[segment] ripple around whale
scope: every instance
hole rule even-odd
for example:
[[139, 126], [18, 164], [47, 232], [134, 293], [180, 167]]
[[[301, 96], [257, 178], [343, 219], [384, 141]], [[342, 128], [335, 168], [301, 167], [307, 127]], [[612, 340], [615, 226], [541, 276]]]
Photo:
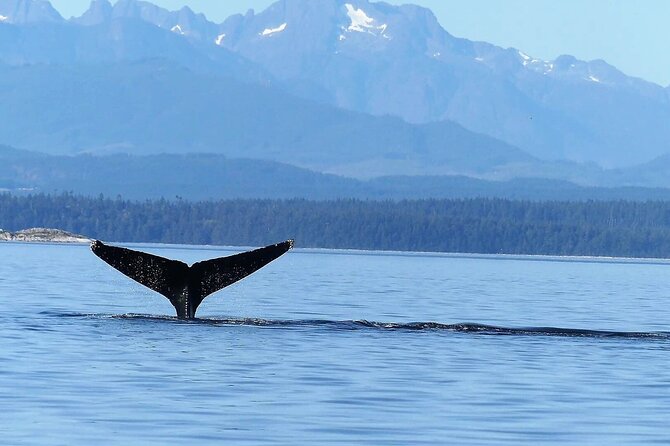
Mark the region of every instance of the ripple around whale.
[[462, 323], [448, 324], [436, 322], [410, 322], [406, 323], [388, 322], [380, 322], [364, 320], [333, 320], [311, 319], [304, 320], [221, 317], [222, 318], [198, 318], [190, 320], [181, 320], [176, 317], [139, 314], [122, 314], [118, 315], [106, 314], [62, 313], [42, 312], [43, 315], [68, 318], [115, 319], [142, 321], [161, 322], [218, 326], [243, 326], [273, 328], [326, 328], [336, 330], [434, 331], [475, 334], [480, 335], [576, 337], [593, 338], [618, 338], [660, 340], [670, 340], [670, 332], [665, 331], [649, 332], [634, 332], [548, 327], [505, 327], [475, 323]]

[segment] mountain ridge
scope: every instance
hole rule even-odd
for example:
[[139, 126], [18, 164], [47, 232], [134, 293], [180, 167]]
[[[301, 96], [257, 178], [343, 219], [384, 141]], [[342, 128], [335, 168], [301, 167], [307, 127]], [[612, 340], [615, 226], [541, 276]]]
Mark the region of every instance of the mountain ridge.
[[[582, 61], [566, 54], [550, 61], [534, 58], [520, 50], [455, 37], [442, 27], [430, 10], [414, 5], [395, 6], [366, 0], [279, 0], [260, 12], [233, 15], [219, 24], [207, 21], [196, 25], [179, 11], [144, 16], [156, 26], [178, 28], [184, 37], [227, 48], [264, 68], [286, 89], [294, 94], [347, 109], [378, 115], [394, 115], [414, 124], [446, 120], [457, 122], [470, 130], [497, 138], [544, 160], [566, 159], [581, 162], [594, 161], [606, 167], [629, 166], [653, 159], [667, 152], [670, 133], [663, 124], [670, 119], [670, 89], [625, 74], [602, 60]], [[121, 0], [118, 5], [149, 5], [137, 0]]]
[[[311, 200], [358, 198], [365, 199], [403, 200], [408, 199], [494, 197], [511, 199], [576, 201], [591, 200], [669, 200], [670, 194], [668, 175], [657, 186], [637, 187], [591, 187], [560, 180], [529, 178], [493, 181], [461, 176], [389, 176], [360, 180], [315, 172], [278, 162], [247, 159], [236, 159], [214, 154], [182, 154], [136, 155], [121, 154], [98, 156], [87, 155], [57, 156], [0, 146], [0, 192], [21, 195], [73, 193], [78, 195], [116, 197], [135, 200], [157, 199], [178, 200], [258, 199], [299, 198]], [[670, 164], [665, 171], [670, 172]]]
[[[0, 142], [13, 146], [55, 154], [127, 152], [138, 154], [210, 152], [230, 156], [280, 161], [319, 171], [356, 177], [429, 172], [435, 174], [455, 173], [479, 175], [537, 162], [534, 158], [514, 147], [484, 135], [475, 134], [454, 123], [409, 124], [396, 117], [376, 117], [298, 98], [271, 86], [262, 87], [237, 80], [198, 73], [161, 59], [144, 61], [71, 67], [48, 65], [14, 67], [0, 66], [0, 90], [6, 91], [0, 113]], [[48, 101], [51, 107], [41, 106]]]
[[63, 17], [56, 10], [48, 0], [0, 0], [0, 23], [22, 24], [41, 23], [56, 23], [64, 21]]
[[[558, 161], [576, 177], [592, 162], [608, 168], [637, 166], [664, 156], [670, 149], [670, 89], [626, 75], [602, 60], [582, 61], [563, 55], [550, 62], [537, 59], [519, 50], [455, 37], [443, 28], [430, 10], [414, 5], [395, 6], [366, 0], [279, 0], [260, 13], [235, 14], [217, 25], [186, 7], [174, 12], [140, 0], [121, 0], [113, 5], [108, 0], [94, 0], [84, 15], [67, 20], [53, 14], [46, 0], [0, 0], [0, 15], [8, 18], [0, 22], [0, 63], [28, 71], [40, 64], [57, 70], [69, 65], [74, 73], [103, 65], [144, 64], [151, 60], [167, 61], [193, 73], [186, 84], [171, 87], [193, 93], [187, 83], [204, 78], [245, 83], [260, 98], [268, 88], [286, 95], [286, 102], [314, 113], [292, 112], [294, 119], [303, 119], [311, 135], [321, 132], [321, 137], [306, 145], [299, 121], [279, 120], [269, 116], [262, 101], [245, 110], [247, 120], [263, 116], [270, 124], [254, 127], [241, 121], [232, 108], [226, 109], [226, 118], [239, 121], [249, 132], [266, 133], [254, 156], [275, 159], [273, 131], [287, 148], [291, 139], [303, 150], [298, 165], [327, 172], [363, 177], [396, 174], [448, 174], [489, 175], [504, 165], [502, 176], [533, 171], [548, 176]], [[169, 133], [178, 121], [193, 119], [155, 96], [145, 96], [147, 108], [160, 104], [164, 109], [143, 110], [146, 129], [132, 128], [116, 116], [116, 129], [106, 129], [99, 141], [90, 139], [94, 131], [80, 115], [79, 121], [53, 126], [46, 134], [34, 131], [58, 120], [57, 113], [38, 110], [45, 122], [29, 123], [29, 114], [16, 116], [5, 104], [6, 127], [4, 142], [26, 148], [53, 151], [125, 149], [152, 153], [170, 144], [146, 116], [157, 115]], [[31, 80], [15, 78], [0, 66], [7, 87], [24, 93], [8, 92], [9, 103], [20, 109], [26, 101], [58, 98], [67, 110], [84, 106], [96, 120], [90, 104], [72, 102], [93, 81], [94, 77], [65, 85], [41, 97], [20, 85]], [[363, 152], [349, 147], [381, 129], [376, 125], [391, 116], [399, 121], [388, 121], [378, 138], [389, 146], [387, 151], [378, 146], [363, 157], [354, 157]], [[180, 141], [190, 151], [212, 150], [216, 139], [201, 125], [194, 140], [209, 138], [207, 143]], [[353, 114], [339, 132], [325, 119], [336, 107]], [[443, 150], [446, 135], [462, 143], [457, 160]], [[229, 125], [226, 133], [218, 133], [219, 145], [242, 136]], [[211, 98], [198, 92], [204, 110], [223, 109]], [[121, 107], [109, 99], [100, 105], [104, 114]], [[460, 164], [456, 171], [438, 170], [448, 162]], [[353, 126], [359, 130], [349, 138], [341, 137]], [[343, 152], [350, 157], [338, 164], [335, 158]], [[143, 141], [128, 141], [143, 132]], [[185, 107], [197, 114], [194, 102]], [[435, 141], [436, 127], [444, 133]], [[215, 95], [219, 103], [227, 98]], [[215, 130], [219, 123], [209, 120]], [[176, 101], [184, 101], [162, 91]], [[237, 150], [248, 150], [243, 143]]]

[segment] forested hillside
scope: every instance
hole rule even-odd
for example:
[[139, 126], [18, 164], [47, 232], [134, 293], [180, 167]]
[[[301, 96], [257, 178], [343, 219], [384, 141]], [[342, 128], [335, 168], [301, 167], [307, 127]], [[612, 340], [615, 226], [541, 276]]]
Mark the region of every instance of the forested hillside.
[[95, 199], [69, 195], [52, 196], [40, 195], [21, 197], [0, 194], [0, 227], [9, 231], [38, 226], [57, 228], [108, 241], [177, 243], [231, 245], [260, 245], [294, 237], [298, 247], [314, 247], [447, 252], [654, 257], [670, 257], [670, 201], [633, 202], [628, 201], [540, 202], [489, 199], [385, 201], [338, 200], [334, 201], [280, 200], [235, 200], [198, 202], [157, 200], [137, 202], [99, 197]]

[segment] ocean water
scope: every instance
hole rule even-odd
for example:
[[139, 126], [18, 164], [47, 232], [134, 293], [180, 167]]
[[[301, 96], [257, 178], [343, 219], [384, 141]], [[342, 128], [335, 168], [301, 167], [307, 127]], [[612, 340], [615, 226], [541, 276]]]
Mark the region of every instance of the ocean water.
[[[248, 278], [204, 300], [196, 321], [177, 321], [169, 301], [122, 276], [94, 256], [86, 246], [0, 243], [0, 441], [1, 445], [214, 444], [283, 445], [306, 444], [378, 445], [491, 444], [526, 445], [549, 444], [670, 444], [670, 263], [662, 261], [439, 255], [294, 250]], [[223, 248], [130, 245], [163, 256], [192, 262], [233, 253]]]

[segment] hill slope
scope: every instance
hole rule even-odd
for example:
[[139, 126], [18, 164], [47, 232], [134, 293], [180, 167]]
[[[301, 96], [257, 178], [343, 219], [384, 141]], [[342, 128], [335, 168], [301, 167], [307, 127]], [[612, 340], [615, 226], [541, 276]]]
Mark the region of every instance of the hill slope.
[[232, 78], [205, 75], [161, 61], [146, 61], [103, 65], [69, 67], [42, 65], [19, 67], [0, 67], [0, 143], [54, 154], [126, 152], [137, 154], [210, 152], [237, 158], [265, 159], [354, 176], [376, 176], [388, 174], [445, 173], [480, 174], [535, 162], [533, 158], [519, 150], [497, 140], [470, 132], [454, 123], [409, 124], [397, 118], [369, 116], [307, 101], [269, 87], [243, 83]]
[[90, 196], [124, 197], [128, 199], [141, 200], [156, 198], [198, 200], [252, 198], [301, 198], [313, 200], [344, 198], [386, 199], [448, 198], [495, 197], [538, 200], [543, 199], [572, 200], [603, 199], [630, 199], [635, 200], [670, 199], [670, 189], [634, 188], [600, 188], [579, 186], [569, 182], [538, 179], [519, 179], [508, 181], [486, 181], [460, 176], [403, 176], [381, 177], [365, 181], [319, 173], [276, 162], [246, 159], [231, 159], [222, 155], [206, 154], [171, 154], [136, 156], [121, 154], [102, 156], [81, 155], [75, 156], [53, 156], [0, 146], [0, 190], [20, 195], [42, 193], [56, 194], [67, 192]]

